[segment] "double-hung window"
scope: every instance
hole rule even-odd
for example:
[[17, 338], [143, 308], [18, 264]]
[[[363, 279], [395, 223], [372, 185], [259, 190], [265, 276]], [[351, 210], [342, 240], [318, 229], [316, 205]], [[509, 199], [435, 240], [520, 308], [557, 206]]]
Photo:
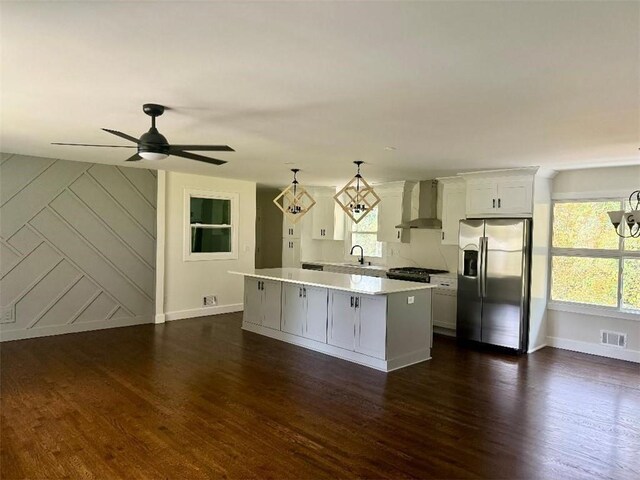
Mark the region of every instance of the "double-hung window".
[[[382, 258], [383, 254], [383, 248], [382, 243], [377, 241], [378, 221], [378, 208], [376, 207], [370, 212], [357, 224], [349, 220], [351, 225], [350, 232], [350, 241], [348, 244], [350, 250], [353, 245], [359, 245], [363, 247], [363, 252], [365, 257]], [[359, 248], [354, 251], [354, 256], [360, 256]]]
[[616, 234], [606, 212], [613, 210], [621, 210], [628, 206], [624, 199], [606, 199], [584, 200], [557, 200], [553, 204], [550, 299], [552, 308], [562, 305], [566, 307], [574, 306], [613, 313], [621, 312], [640, 315], [640, 239], [623, 239]]
[[222, 193], [194, 190], [185, 190], [185, 245], [184, 260], [205, 260], [238, 259], [237, 247], [238, 239], [237, 231], [238, 221], [238, 195], [231, 193]]

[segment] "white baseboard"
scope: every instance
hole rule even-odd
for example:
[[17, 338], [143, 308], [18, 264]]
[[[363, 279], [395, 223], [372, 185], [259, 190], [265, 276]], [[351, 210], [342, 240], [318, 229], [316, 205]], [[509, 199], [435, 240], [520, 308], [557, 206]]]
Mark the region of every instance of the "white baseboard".
[[61, 325], [27, 329], [13, 330], [6, 331], [2, 330], [0, 333], [0, 341], [11, 341], [64, 334], [115, 328], [144, 324], [154, 324], [153, 317], [147, 316], [139, 316], [135, 317], [128, 317], [90, 322], [75, 323], [66, 325]]
[[433, 329], [433, 333], [452, 337], [456, 337], [456, 332], [455, 328], [450, 328], [434, 325]]
[[640, 363], [640, 351], [613, 347], [592, 343], [555, 337], [547, 337], [547, 344], [552, 347], [562, 349], [606, 357]]
[[533, 353], [544, 348], [548, 346], [547, 343], [545, 343], [533, 348], [532, 348], [527, 351], [528, 354]]
[[156, 314], [154, 317], [154, 322], [157, 324], [164, 323], [166, 320], [166, 315], [164, 314]]
[[168, 312], [164, 314], [166, 321], [170, 321], [213, 315], [243, 311], [243, 303], [223, 305], [193, 309], [180, 311]]

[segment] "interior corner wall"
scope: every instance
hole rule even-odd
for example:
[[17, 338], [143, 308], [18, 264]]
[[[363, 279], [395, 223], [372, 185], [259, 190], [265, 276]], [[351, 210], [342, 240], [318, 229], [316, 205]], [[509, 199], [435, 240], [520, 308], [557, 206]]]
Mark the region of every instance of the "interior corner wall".
[[[615, 358], [640, 362], [640, 314], [637, 320], [555, 310], [550, 308], [547, 313], [547, 342], [550, 346]], [[638, 166], [612, 167], [561, 171], [553, 180], [553, 194], [558, 196], [585, 195], [597, 197], [607, 192], [630, 192], [640, 188], [640, 165]], [[624, 349], [600, 344], [600, 331], [604, 329], [627, 334], [627, 348]]]
[[2, 314], [0, 318], [0, 338], [4, 341], [138, 324], [151, 322], [154, 308], [156, 189], [156, 172], [143, 169], [2, 153], [0, 159], [0, 299]]
[[[215, 177], [174, 172], [166, 172], [165, 201], [165, 243], [164, 310], [166, 321], [243, 310], [243, 277], [229, 274], [229, 270], [249, 270], [254, 268], [255, 254], [256, 183]], [[224, 260], [185, 261], [183, 257], [185, 224], [184, 213], [184, 191], [191, 188], [205, 191], [234, 193], [239, 194], [238, 259]], [[203, 307], [203, 298], [207, 295], [216, 295], [218, 303], [215, 307]]]

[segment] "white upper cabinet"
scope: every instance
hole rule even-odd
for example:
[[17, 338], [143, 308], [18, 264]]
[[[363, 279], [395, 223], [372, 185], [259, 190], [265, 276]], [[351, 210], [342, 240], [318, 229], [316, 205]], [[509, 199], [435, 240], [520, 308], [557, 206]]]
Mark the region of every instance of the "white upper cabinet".
[[443, 185], [442, 190], [442, 226], [441, 243], [444, 245], [458, 245], [459, 220], [466, 218], [466, 185], [462, 177], [445, 177], [437, 180]]
[[283, 221], [283, 230], [282, 237], [286, 239], [299, 239], [301, 234], [302, 220], [295, 224], [289, 222], [286, 216], [284, 216]]
[[466, 181], [466, 214], [467, 218], [488, 217], [514, 216], [531, 217], [533, 209], [533, 187], [535, 170], [527, 168], [462, 174]]
[[312, 238], [319, 240], [344, 240], [344, 214], [332, 196], [336, 193], [332, 188], [324, 189], [317, 188], [314, 193], [316, 203], [311, 209], [310, 215], [312, 216]]
[[300, 268], [301, 264], [300, 239], [294, 238], [283, 238], [282, 261], [282, 268]]
[[377, 239], [379, 242], [396, 243], [407, 243], [410, 239], [410, 230], [395, 227], [410, 218], [411, 187], [415, 184], [412, 182], [393, 182], [393, 183], [374, 185], [374, 189], [381, 199], [378, 205], [378, 226]]

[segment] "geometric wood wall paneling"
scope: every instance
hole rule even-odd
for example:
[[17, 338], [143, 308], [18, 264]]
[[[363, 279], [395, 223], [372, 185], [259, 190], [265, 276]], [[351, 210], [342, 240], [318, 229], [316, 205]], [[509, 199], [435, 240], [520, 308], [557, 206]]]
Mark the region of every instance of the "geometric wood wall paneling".
[[155, 173], [148, 170], [48, 159], [0, 153], [0, 239], [0, 286], [2, 308], [14, 308], [15, 322], [0, 324], [1, 332], [63, 326], [75, 323], [95, 323], [98, 328], [107, 321], [126, 317], [149, 316], [153, 313], [155, 271], [155, 201], [157, 182]]

